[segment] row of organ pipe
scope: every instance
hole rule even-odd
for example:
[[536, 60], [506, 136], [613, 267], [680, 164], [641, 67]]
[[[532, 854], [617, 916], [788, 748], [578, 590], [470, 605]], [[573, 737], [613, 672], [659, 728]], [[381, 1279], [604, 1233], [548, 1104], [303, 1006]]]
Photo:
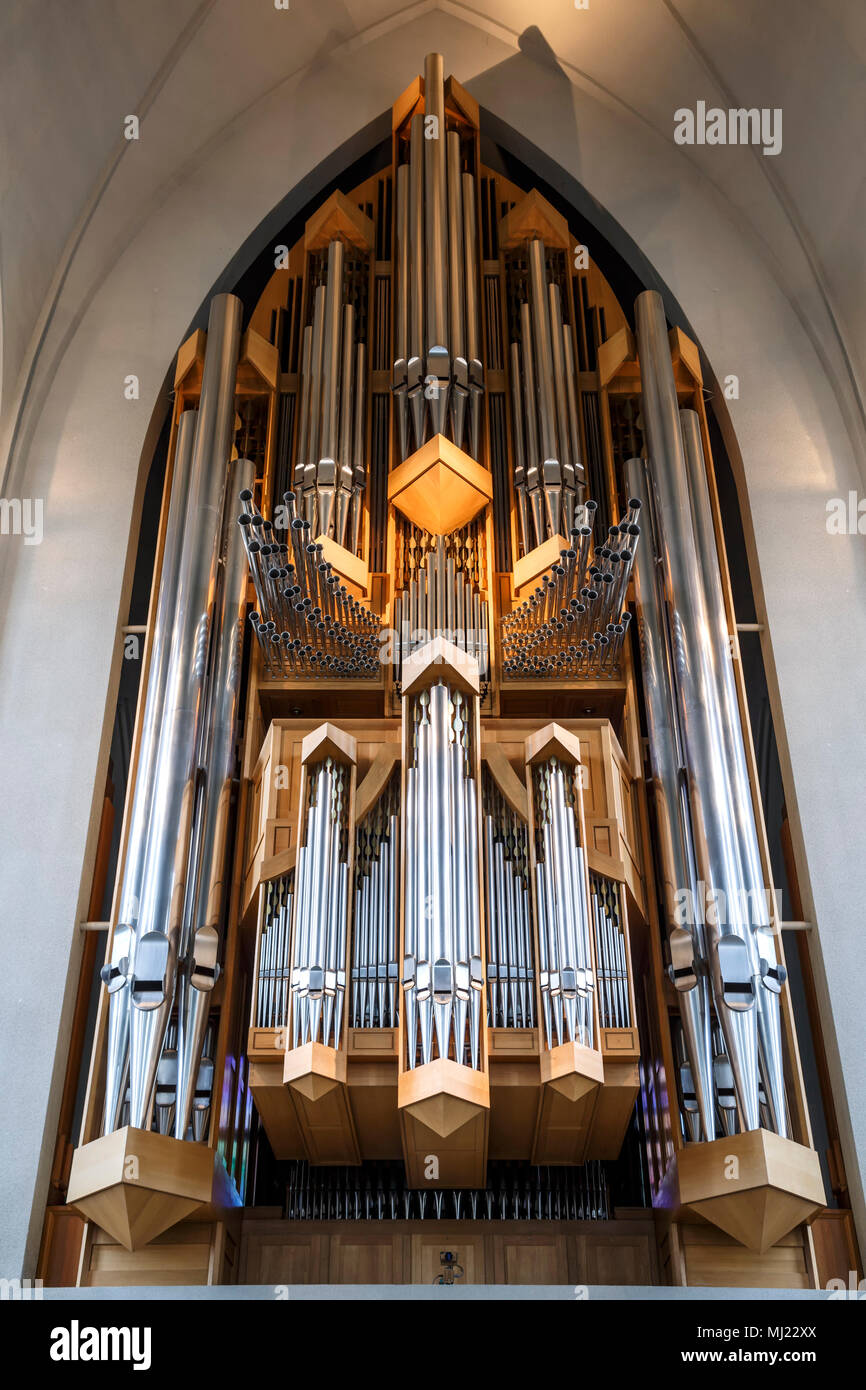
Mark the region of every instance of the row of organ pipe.
[[396, 1026], [398, 1014], [399, 984], [397, 927], [400, 889], [400, 812], [399, 779], [393, 776], [386, 790], [355, 830], [355, 874], [351, 980], [352, 984], [351, 1023], [353, 1027], [387, 1028]]
[[552, 536], [569, 535], [575, 523], [575, 510], [585, 497], [585, 472], [581, 457], [571, 328], [564, 319], [560, 286], [548, 280], [544, 242], [535, 236], [527, 242], [528, 296], [519, 306], [519, 337], [510, 347], [511, 387], [514, 451], [514, 484], [523, 550], [526, 554]]
[[590, 907], [595, 954], [600, 1026], [608, 1028], [627, 1028], [633, 1025], [631, 1009], [627, 941], [624, 928], [618, 883], [595, 872], [589, 874], [590, 892]]
[[294, 879], [294, 872], [270, 881], [262, 888], [260, 909], [261, 920], [254, 1020], [255, 1026], [267, 1028], [283, 1028], [288, 1021], [290, 971], [289, 967]]
[[465, 570], [458, 568], [454, 554], [448, 552], [444, 537], [437, 537], [435, 547], [426, 551], [406, 589], [395, 596], [392, 617], [395, 647], [394, 660], [398, 668], [412, 651], [439, 635], [468, 653], [477, 663], [481, 680], [488, 679], [490, 646], [487, 603], [482, 593], [469, 579]]
[[487, 914], [487, 936], [488, 1023], [490, 1027], [534, 1028], [536, 1020], [536, 986], [532, 924], [528, 834], [526, 824], [508, 804], [490, 774], [486, 771], [483, 780], [483, 828]]
[[314, 1041], [336, 1048], [340, 1045], [346, 989], [346, 948], [348, 936], [350, 859], [349, 838], [350, 771], [347, 765], [327, 756], [305, 768], [307, 800], [303, 837], [297, 852], [295, 876], [296, 905], [290, 986], [291, 994], [291, 1045], [295, 1048]]
[[536, 910], [538, 916], [539, 982], [545, 1037], [550, 1048], [569, 1041], [592, 1049], [595, 1032], [595, 988], [590, 931], [586, 860], [581, 831], [579, 769], [558, 755], [533, 764], [532, 775], [535, 845]]
[[427, 688], [404, 697], [408, 759], [405, 776], [404, 841], [406, 858], [404, 955], [402, 977], [409, 1068], [428, 1063], [436, 1056], [480, 1067], [483, 985], [481, 943], [477, 697], [439, 679]]
[[162, 1096], [173, 1090], [173, 1106], [161, 1102], [162, 1125], [170, 1109], [175, 1138], [188, 1138], [199, 1084], [211, 996], [218, 974], [228, 855], [246, 595], [246, 559], [230, 500], [253, 483], [253, 463], [241, 458], [228, 465], [233, 438], [235, 378], [240, 339], [241, 303], [225, 294], [212, 300], [199, 408], [180, 417], [136, 773], [131, 802], [119, 905], [110, 958], [101, 973], [109, 995], [103, 1132], [120, 1127], [122, 1107], [130, 1126], [148, 1128], [158, 1087]]
[[355, 306], [348, 297], [346, 249], [342, 240], [334, 239], [328, 244], [325, 281], [316, 287], [312, 299], [312, 323], [304, 328], [301, 351], [299, 426], [293, 481], [301, 516], [308, 522], [314, 536], [325, 535], [355, 554], [359, 551], [367, 475], [365, 440], [366, 396], [366, 344], [358, 340]]
[[353, 1168], [317, 1168], [302, 1160], [292, 1164], [286, 1190], [285, 1216], [293, 1220], [530, 1220], [609, 1220], [612, 1208], [604, 1165], [594, 1160], [578, 1167], [519, 1165], [493, 1161], [489, 1164], [487, 1186], [483, 1189], [458, 1189], [414, 1190], [406, 1186], [401, 1163], [371, 1161]]
[[396, 171], [395, 344], [392, 385], [395, 402], [399, 458], [403, 460], [435, 434], [444, 434], [475, 458], [479, 458], [482, 397], [484, 386], [479, 308], [479, 270], [475, 205], [475, 175], [464, 170], [460, 133], [446, 129], [443, 58], [439, 54], [428, 54], [425, 63], [425, 112], [411, 116], [408, 161], [399, 163]]
[[724, 1042], [725, 1075], [729, 1074], [742, 1130], [760, 1128], [762, 1092], [771, 1129], [784, 1136], [788, 1134], [782, 1055], [780, 995], [786, 974], [778, 959], [761, 860], [747, 767], [698, 417], [692, 410], [679, 411], [662, 300], [656, 292], [646, 292], [637, 299], [637, 335], [642, 377], [642, 414], [648, 460], [632, 459], [626, 465], [626, 484], [650, 518], [650, 542], [639, 549], [635, 576], [639, 633], [652, 779], [670, 935], [671, 977], [678, 993], [684, 1045], [696, 1110], [687, 1110], [691, 1131], [711, 1140], [715, 1133], [712, 1011]]

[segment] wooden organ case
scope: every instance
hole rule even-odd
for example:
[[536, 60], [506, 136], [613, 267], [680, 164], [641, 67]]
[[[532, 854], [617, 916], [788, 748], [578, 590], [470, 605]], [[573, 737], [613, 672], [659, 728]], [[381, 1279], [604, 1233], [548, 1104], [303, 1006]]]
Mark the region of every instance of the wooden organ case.
[[[439, 1262], [446, 1235], [468, 1282], [702, 1283], [810, 1287], [816, 1278], [808, 1224], [825, 1200], [805, 1103], [751, 744], [696, 345], [666, 324], [658, 295], [640, 295], [632, 322], [556, 207], [482, 163], [478, 106], [433, 56], [393, 107], [391, 164], [316, 206], [253, 307], [223, 295], [177, 356], [173, 422], [130, 784], [83, 1127], [68, 1181], [67, 1206], [84, 1220], [78, 1282], [398, 1282], [456, 1277]], [[289, 1185], [285, 1207], [248, 1207], [250, 1125]], [[633, 1207], [612, 1209], [606, 1181], [626, 1142], [638, 1156], [646, 1192]], [[738, 887], [770, 907], [706, 912]]]

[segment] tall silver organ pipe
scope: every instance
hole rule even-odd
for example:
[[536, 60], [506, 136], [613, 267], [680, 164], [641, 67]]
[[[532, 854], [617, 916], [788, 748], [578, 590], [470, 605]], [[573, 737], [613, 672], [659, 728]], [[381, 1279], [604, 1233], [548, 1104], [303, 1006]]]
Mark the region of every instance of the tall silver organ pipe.
[[357, 827], [354, 875], [354, 907], [352, 937], [352, 986], [351, 1023], [354, 1028], [383, 1028], [397, 1026], [398, 958], [397, 925], [399, 917], [400, 865], [399, 832], [399, 778], [394, 776], [377, 803]]
[[411, 117], [408, 172], [397, 169], [396, 333], [392, 385], [396, 406], [400, 460], [435, 434], [448, 432], [455, 443], [478, 458], [483, 378], [478, 310], [478, 256], [476, 230], [474, 175], [463, 170], [460, 133], [446, 128], [443, 56], [432, 52], [425, 60], [425, 112]]
[[[515, 484], [523, 549], [526, 554], [552, 536], [569, 534], [575, 522], [575, 508], [585, 497], [585, 471], [580, 456], [573, 350], [569, 325], [564, 321], [560, 287], [547, 279], [545, 243], [538, 237], [527, 242], [528, 274], [528, 301], [520, 305], [520, 340], [511, 344], [512, 409], [515, 444]], [[522, 377], [525, 386], [522, 401], [516, 383]]]
[[174, 999], [178, 944], [182, 925], [197, 786], [197, 762], [218, 571], [223, 500], [234, 421], [234, 395], [242, 306], [235, 296], [219, 295], [211, 303], [200, 400], [184, 521], [184, 536], [170, 636], [171, 644], [160, 733], [155, 749], [156, 763], [135, 948], [131, 966], [129, 1051], [130, 1125], [147, 1128], [162, 1043]]
[[487, 938], [488, 1022], [491, 1027], [535, 1028], [535, 979], [531, 916], [527, 825], [506, 802], [490, 774], [486, 772], [482, 779]]
[[720, 680], [718, 691], [722, 712], [721, 723], [726, 759], [731, 784], [744, 891], [749, 913], [745, 937], [749, 950], [758, 1011], [758, 1033], [762, 1079], [775, 1133], [787, 1135], [787, 1127], [779, 995], [787, 973], [779, 961], [769, 913], [732, 663], [727, 622], [698, 415], [693, 410], [680, 410], [680, 417], [690, 489], [695, 538], [707, 612], [711, 625], [708, 639], [713, 643]]
[[[678, 993], [684, 1043], [696, 1105], [696, 1113], [706, 1140], [715, 1138], [713, 1103], [713, 1056], [710, 1026], [710, 997], [702, 923], [693, 906], [697, 904], [697, 881], [688, 815], [688, 783], [676, 702], [672, 662], [667, 633], [667, 618], [656, 555], [652, 504], [642, 460], [634, 458], [625, 463], [626, 481], [630, 494], [641, 501], [646, 538], [637, 555], [634, 569], [637, 624], [647, 723], [649, 760], [671, 956], [671, 978]], [[687, 889], [687, 914], [677, 910], [677, 893]]]
[[147, 835], [151, 817], [157, 760], [156, 753], [162, 725], [166, 682], [172, 643], [172, 626], [183, 540], [183, 526], [197, 414], [190, 410], [180, 415], [159, 587], [155, 613], [147, 686], [117, 921], [112, 940], [112, 959], [101, 972], [109, 994], [104, 1125], [106, 1134], [118, 1127], [128, 1074], [129, 1010], [128, 972], [133, 956], [139, 913]]
[[[693, 519], [691, 494], [662, 299], [656, 292], [644, 292], [636, 301], [637, 333], [642, 382], [642, 413], [651, 476], [658, 504], [660, 550], [669, 613], [680, 716], [689, 771], [689, 787], [696, 861], [702, 884], [701, 892], [716, 1013], [725, 1039], [744, 1130], [760, 1128], [757, 990], [762, 987], [753, 967], [756, 954], [740, 835], [741, 812], [737, 805], [738, 790], [729, 762], [722, 694], [729, 655], [713, 640], [714, 622], [709, 613]], [[770, 1005], [778, 1008], [778, 994], [771, 989]], [[723, 923], [718, 923], [719, 905], [723, 905]]]
[[410, 759], [406, 772], [406, 800], [404, 808], [405, 916], [403, 978], [408, 1067], [429, 1063], [435, 1055], [479, 1068], [483, 974], [482, 970], [478, 820], [478, 789], [475, 771], [475, 697], [440, 680], [408, 698]]
[[340, 1044], [345, 994], [349, 877], [348, 825], [350, 768], [329, 756], [307, 767], [308, 798], [303, 842], [298, 849], [296, 862], [291, 981], [292, 1011], [292, 1049], [314, 1041], [337, 1049]]
[[553, 756], [532, 766], [532, 789], [534, 805], [536, 904], [539, 952], [539, 979], [546, 1045], [549, 1049], [569, 1041], [593, 1048], [595, 988], [589, 928], [589, 912], [585, 850], [580, 841], [579, 789], [575, 767], [559, 756]]
[[237, 724], [245, 632], [247, 560], [242, 536], [230, 501], [239, 491], [253, 488], [256, 467], [251, 460], [240, 459], [231, 464], [222, 532], [223, 559], [204, 727], [202, 736], [199, 774], [201, 790], [197, 836], [198, 853], [191, 878], [192, 904], [185, 916], [178, 984], [178, 1070], [175, 1137], [183, 1139], [190, 1122], [204, 1037], [208, 1021], [211, 994], [219, 974], [218, 957], [229, 863], [230, 806], [235, 773]]

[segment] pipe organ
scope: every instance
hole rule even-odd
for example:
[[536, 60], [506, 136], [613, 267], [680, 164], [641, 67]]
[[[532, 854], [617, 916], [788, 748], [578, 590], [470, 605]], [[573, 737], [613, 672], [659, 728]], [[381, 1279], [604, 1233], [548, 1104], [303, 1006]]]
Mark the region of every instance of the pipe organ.
[[[779, 1240], [799, 1241], [824, 1198], [805, 1100], [749, 731], [696, 345], [668, 324], [657, 292], [621, 306], [596, 263], [582, 266], [562, 207], [482, 162], [479, 108], [434, 54], [394, 106], [390, 158], [318, 203], [255, 304], [217, 295], [207, 325], [181, 347], [139, 715], [81, 1143], [74, 1156], [67, 1200], [106, 1236], [134, 1252], [200, 1208], [214, 1224], [255, 1201], [266, 1171], [278, 1175], [286, 1221], [506, 1219], [616, 1221], [613, 1162], [629, 1152], [665, 1232], [703, 1222], [761, 1282], [760, 1260]], [[722, 1181], [731, 1153], [743, 1176]]]

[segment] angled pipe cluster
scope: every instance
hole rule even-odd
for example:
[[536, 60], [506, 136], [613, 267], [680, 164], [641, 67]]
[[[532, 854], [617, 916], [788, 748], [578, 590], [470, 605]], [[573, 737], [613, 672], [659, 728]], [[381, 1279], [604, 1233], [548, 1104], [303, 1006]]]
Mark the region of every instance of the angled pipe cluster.
[[273, 523], [253, 510], [253, 490], [248, 487], [240, 492], [242, 511], [238, 519], [259, 610], [250, 614], [250, 622], [256, 635], [267, 674], [273, 678], [302, 676], [374, 678], [378, 672], [379, 622], [373, 613], [350, 594], [323, 556], [323, 544], [313, 542], [310, 520], [297, 516], [295, 493], [283, 494], [290, 542], [276, 541]]
[[[627, 464], [628, 485], [637, 496], [651, 497], [655, 564], [648, 555], [638, 576], [638, 599], [643, 611], [641, 644], [650, 655], [644, 666], [644, 689], [653, 716], [650, 722], [650, 752], [669, 863], [669, 891], [688, 908], [688, 914], [670, 910], [672, 977], [680, 993], [688, 1074], [704, 1139], [715, 1135], [710, 1076], [714, 1075], [719, 1110], [725, 1109], [719, 1089], [733, 1089], [742, 1131], [760, 1127], [762, 1089], [772, 1129], [787, 1136], [779, 996], [786, 976], [776, 954], [747, 771], [700, 434], [696, 415], [678, 408], [661, 296], [649, 291], [636, 300], [637, 332], [642, 378], [642, 410], [648, 455], [647, 478], [638, 459]], [[725, 1044], [713, 1072], [708, 994]], [[661, 694], [650, 686], [661, 678]]]
[[290, 950], [292, 907], [294, 892], [294, 871], [266, 883], [261, 887], [259, 952], [255, 1017], [257, 1027], [283, 1027], [288, 1021], [288, 996], [290, 972]]
[[[101, 972], [109, 997], [104, 1132], [117, 1128], [128, 1082], [127, 1122], [137, 1129], [150, 1127], [157, 1084], [166, 1096], [173, 1078], [175, 1136], [185, 1138], [203, 1086], [202, 1046], [208, 1022], [210, 993], [217, 978], [242, 649], [246, 578], [242, 544], [225, 506], [227, 465], [233, 432], [235, 375], [239, 348], [241, 304], [234, 296], [220, 295], [211, 304], [199, 410], [181, 417], [153, 634], [139, 756], [124, 863], [120, 906], [111, 959]], [[254, 464], [240, 459], [230, 466], [229, 488], [251, 487]], [[178, 1014], [172, 1047], [166, 1048], [166, 1036], [174, 1007]]]
[[527, 826], [505, 800], [491, 775], [485, 772], [482, 779], [483, 827], [487, 929], [488, 1023], [492, 1027], [531, 1028], [535, 1027], [535, 976], [531, 918]]
[[399, 914], [400, 868], [399, 821], [400, 811], [399, 779], [394, 775], [374, 807], [357, 826], [355, 834], [355, 870], [352, 945], [352, 971], [351, 1026], [357, 1028], [383, 1028], [397, 1026], [398, 960], [397, 925]]
[[478, 844], [478, 788], [475, 771], [474, 724], [476, 699], [440, 680], [408, 698], [410, 762], [406, 771], [403, 842], [405, 859], [405, 929], [402, 980], [406, 1026], [408, 1067], [425, 1064], [437, 1056], [479, 1068], [483, 991]]
[[314, 1041], [338, 1049], [340, 1045], [346, 982], [345, 968], [349, 904], [349, 801], [350, 767], [327, 756], [307, 768], [307, 805], [305, 811], [303, 842], [297, 851], [291, 973], [291, 1044], [293, 1049]]
[[408, 589], [395, 596], [393, 608], [393, 627], [397, 637], [395, 657], [399, 665], [410, 652], [440, 634], [472, 656], [478, 664], [480, 677], [486, 680], [489, 669], [488, 605], [479, 589], [471, 582], [466, 571], [457, 568], [454, 554], [447, 551], [444, 537], [437, 537], [434, 548], [428, 549], [409, 582]]
[[576, 768], [559, 756], [553, 756], [532, 766], [532, 791], [534, 807], [536, 906], [539, 955], [539, 980], [546, 1046], [551, 1049], [567, 1041], [593, 1048], [594, 1024], [594, 979], [589, 928], [585, 852], [580, 840], [579, 787]]
[[553, 536], [570, 533], [575, 523], [575, 509], [585, 496], [585, 471], [581, 460], [573, 351], [570, 327], [564, 320], [560, 286], [547, 280], [544, 241], [533, 237], [527, 244], [528, 270], [528, 300], [520, 305], [520, 339], [511, 344], [511, 393], [514, 451], [514, 478], [524, 555]]
[[326, 281], [314, 291], [312, 324], [305, 326], [301, 345], [300, 406], [297, 450], [293, 481], [302, 515], [315, 535], [333, 538], [338, 544], [358, 554], [363, 513], [363, 496], [367, 483], [365, 439], [366, 394], [366, 345], [356, 339], [355, 306], [349, 301], [343, 242], [335, 238], [328, 245]]
[[623, 608], [641, 531], [636, 519], [640, 511], [640, 500], [633, 497], [618, 524], [609, 528], [606, 544], [592, 548], [592, 528], [598, 504], [588, 500], [581, 508], [582, 523], [570, 530], [571, 547], [563, 549], [538, 588], [502, 620], [503, 675], [510, 678], [549, 677], [570, 678], [596, 676], [615, 678], [618, 673], [620, 652], [632, 616]]
[[446, 129], [443, 58], [434, 52], [425, 59], [425, 111], [411, 116], [409, 161], [398, 166], [396, 174], [397, 242], [396, 254], [395, 351], [392, 386], [396, 407], [399, 459], [403, 460], [435, 434], [445, 434], [478, 459], [484, 372], [482, 364], [478, 290], [479, 272], [477, 247], [474, 174], [463, 170], [459, 132]]

